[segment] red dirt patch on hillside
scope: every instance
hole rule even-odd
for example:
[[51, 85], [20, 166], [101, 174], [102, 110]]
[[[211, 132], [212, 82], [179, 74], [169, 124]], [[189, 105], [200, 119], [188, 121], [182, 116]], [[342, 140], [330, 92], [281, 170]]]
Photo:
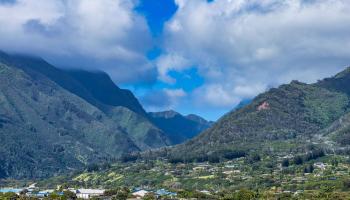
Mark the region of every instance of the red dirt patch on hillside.
[[258, 106], [257, 110], [259, 111], [263, 110], [267, 110], [271, 108], [270, 107], [269, 103], [265, 101], [266, 102], [264, 102]]

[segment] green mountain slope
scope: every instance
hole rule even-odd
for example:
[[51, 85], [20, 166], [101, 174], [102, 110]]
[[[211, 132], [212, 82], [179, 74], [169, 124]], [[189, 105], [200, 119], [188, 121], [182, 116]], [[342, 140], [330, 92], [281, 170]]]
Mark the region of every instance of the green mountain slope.
[[172, 142], [172, 144], [178, 144], [183, 142], [195, 136], [201, 132], [209, 128], [213, 124], [198, 116], [194, 115], [183, 116], [177, 112], [170, 110], [172, 111], [157, 112], [153, 112], [149, 113], [151, 120], [156, 126], [160, 128], [165, 132]]
[[350, 113], [348, 113], [337, 120], [329, 127], [328, 127], [322, 131], [321, 131], [323, 138], [324, 142], [325, 141], [333, 147], [335, 146], [339, 146], [344, 147], [350, 145]]
[[[41, 75], [49, 79], [68, 91], [80, 97], [103, 112], [109, 117], [114, 118], [115, 123], [123, 130], [128, 130], [131, 136], [138, 136], [136, 137], [131, 137], [141, 150], [165, 146], [170, 144], [169, 138], [165, 136], [164, 132], [150, 122], [146, 113], [138, 101], [130, 91], [118, 88], [112, 81], [108, 75], [102, 72], [92, 72], [77, 70], [70, 70], [68, 71], [56, 68], [42, 59], [18, 55], [11, 56], [0, 52], [0, 60], [4, 63], [11, 64], [24, 71], [34, 79], [39, 79]], [[149, 140], [152, 136], [155, 140]], [[127, 121], [132, 118], [134, 120]]]
[[24, 56], [11, 56], [0, 52], [0, 132], [2, 145], [0, 149], [0, 176], [20, 178], [29, 177], [43, 177], [70, 170], [79, 169], [91, 163], [102, 162], [117, 158], [126, 153], [151, 149], [166, 146], [172, 143], [165, 133], [151, 122], [140, 104], [130, 91], [119, 89], [106, 74], [98, 72], [66, 71], [54, 67], [41, 59]]
[[169, 156], [177, 159], [200, 160], [204, 160], [213, 155], [222, 158], [228, 153], [233, 154], [242, 150], [249, 153], [267, 151], [277, 153], [283, 151], [297, 151], [305, 145], [310, 144], [315, 136], [322, 130], [328, 127], [335, 121], [348, 112], [349, 108], [349, 92], [348, 85], [350, 78], [349, 68], [334, 77], [326, 79], [314, 84], [306, 84], [295, 81], [270, 90], [258, 96], [249, 104], [235, 111], [229, 113], [223, 117], [211, 128], [189, 141], [170, 150]]
[[115, 122], [98, 109], [77, 96], [70, 93], [40, 74], [36, 74], [35, 79], [17, 68], [8, 65], [0, 64], [0, 110], [1, 122], [0, 135], [1, 139], [0, 154], [1, 159], [0, 166], [3, 176], [19, 178], [30, 177], [44, 177], [55, 173], [83, 167], [85, 164], [104, 161], [118, 156], [125, 152], [138, 151], [139, 149], [128, 136]]
[[145, 117], [141, 115], [137, 115], [128, 109], [121, 107], [117, 107], [112, 109], [109, 115], [113, 121], [117, 122], [122, 129], [127, 132], [130, 137], [141, 150], [145, 150], [149, 149], [162, 147], [167, 146], [172, 144], [171, 138], [159, 128], [154, 125]]

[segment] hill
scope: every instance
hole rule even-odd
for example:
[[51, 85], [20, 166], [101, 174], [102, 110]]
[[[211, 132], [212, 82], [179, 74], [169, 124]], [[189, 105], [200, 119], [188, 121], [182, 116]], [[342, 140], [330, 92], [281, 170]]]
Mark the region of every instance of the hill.
[[[212, 160], [217, 161], [231, 157], [256, 154], [271, 154], [305, 152], [312, 148], [316, 135], [317, 137], [340, 118], [342, 125], [344, 117], [348, 116], [349, 106], [349, 97], [350, 91], [348, 86], [350, 82], [350, 70], [347, 69], [333, 77], [325, 79], [313, 84], [307, 84], [296, 81], [281, 86], [277, 88], [273, 88], [253, 99], [251, 103], [229, 113], [224, 116], [209, 129], [191, 140], [173, 148], [167, 149], [166, 154], [172, 159], [182, 161], [199, 161]], [[347, 131], [339, 131], [333, 138], [340, 138], [344, 143], [344, 136], [339, 136], [340, 133], [347, 133]]]

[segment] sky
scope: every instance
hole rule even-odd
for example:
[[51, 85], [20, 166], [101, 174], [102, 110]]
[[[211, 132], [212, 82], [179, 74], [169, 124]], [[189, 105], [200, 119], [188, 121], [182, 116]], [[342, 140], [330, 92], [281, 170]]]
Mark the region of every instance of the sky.
[[107, 72], [119, 87], [131, 89], [141, 102], [147, 111], [159, 111], [172, 109], [184, 114], [194, 113], [214, 121], [244, 100], [253, 98], [258, 94], [271, 88], [295, 80], [310, 83], [335, 74], [350, 65], [350, 1], [344, 0], [159, 0], [0, 0], [0, 49], [10, 53], [24, 53], [42, 57], [56, 66], [63, 68], [79, 68], [89, 70], [101, 70]]

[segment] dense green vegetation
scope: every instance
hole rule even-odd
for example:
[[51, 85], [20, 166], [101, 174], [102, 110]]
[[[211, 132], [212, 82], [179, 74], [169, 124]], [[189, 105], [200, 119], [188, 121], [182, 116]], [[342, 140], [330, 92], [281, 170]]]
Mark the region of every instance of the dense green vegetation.
[[52, 188], [62, 184], [68, 187], [73, 187], [77, 188], [82, 187], [97, 188], [101, 187], [111, 189], [107, 191], [121, 191], [117, 188], [127, 188], [131, 189], [142, 186], [142, 187], [153, 190], [161, 188], [165, 188], [178, 194], [178, 198], [217, 199], [254, 199], [334, 199], [348, 199], [350, 196], [350, 160], [348, 156], [330, 154], [326, 154], [321, 150], [316, 148], [308, 153], [295, 155], [255, 155], [250, 157], [246, 157], [231, 159], [218, 163], [170, 163], [166, 160], [128, 162], [130, 163], [116, 163], [106, 168], [100, 168], [96, 171], [86, 171], [68, 176], [51, 178], [41, 181], [38, 186], [45, 188]]
[[[164, 148], [155, 152], [143, 154], [145, 158], [150, 159], [162, 156], [174, 162], [183, 162], [202, 161], [219, 162], [226, 159], [227, 155], [238, 156], [251, 156], [257, 153], [262, 154], [292, 154], [305, 153], [309, 150], [308, 146], [312, 143], [325, 143], [325, 148], [334, 150], [341, 145], [345, 145], [349, 142], [348, 126], [342, 126], [348, 113], [350, 102], [348, 90], [341, 88], [347, 88], [350, 78], [349, 70], [346, 70], [332, 78], [326, 79], [314, 84], [306, 84], [295, 81], [277, 88], [273, 88], [253, 99], [251, 103], [229, 113], [220, 119], [214, 126], [198, 136], [183, 144], [170, 148]], [[338, 144], [333, 145], [334, 141]]]
[[117, 87], [106, 74], [101, 72], [65, 71], [54, 67], [41, 59], [23, 56], [11, 56], [0, 52], [0, 135], [2, 144], [0, 148], [0, 178], [39, 178], [81, 169], [92, 163], [112, 162], [123, 154], [166, 146], [177, 142], [166, 133], [151, 122], [148, 115], [131, 92]]

